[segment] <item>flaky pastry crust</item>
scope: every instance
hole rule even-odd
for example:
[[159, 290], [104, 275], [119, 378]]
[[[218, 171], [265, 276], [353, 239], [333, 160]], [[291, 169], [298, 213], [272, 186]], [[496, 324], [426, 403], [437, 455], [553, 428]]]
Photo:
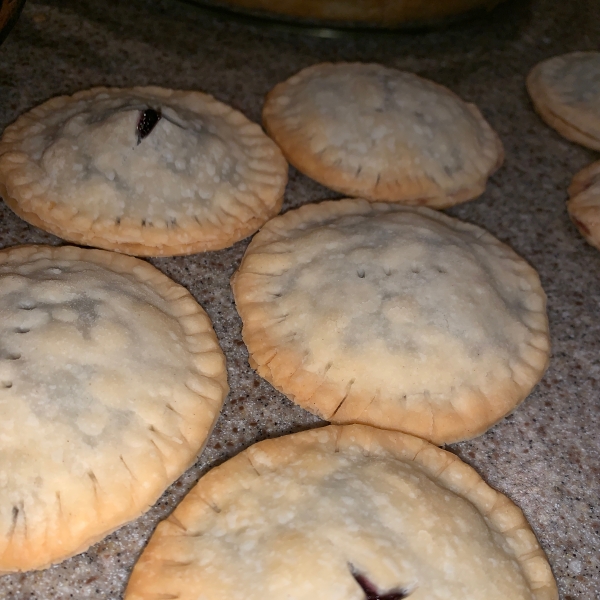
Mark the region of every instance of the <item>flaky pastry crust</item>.
[[567, 209], [571, 219], [587, 242], [596, 248], [600, 250], [600, 160], [586, 167], [575, 175], [569, 188], [569, 200], [567, 204]]
[[466, 103], [445, 87], [412, 74], [374, 64], [350, 63], [322, 63], [307, 68], [276, 86], [267, 96], [263, 112], [263, 122], [268, 133], [277, 143], [290, 163], [307, 175], [325, 186], [345, 194], [370, 200], [443, 208], [475, 198], [483, 193], [489, 175], [501, 166], [504, 156], [502, 143], [475, 105]]
[[224, 357], [207, 315], [188, 291], [144, 261], [117, 253], [72, 247], [23, 246], [0, 251], [0, 334], [2, 350], [0, 357], [0, 408], [3, 416], [0, 426], [0, 572], [41, 569], [83, 551], [115, 529], [145, 512], [174, 480], [193, 464], [209, 436], [228, 390]]
[[[557, 600], [556, 584], [544, 553], [519, 508], [503, 495], [489, 487], [474, 470], [452, 454], [412, 436], [363, 426], [330, 426], [258, 443], [205, 475], [170, 516], [158, 526], [133, 571], [125, 596], [126, 600], [152, 600], [164, 598], [220, 600], [229, 599], [325, 598], [359, 600], [366, 597], [355, 576], [366, 578], [387, 598], [449, 599], [463, 598]], [[446, 533], [454, 531], [450, 550]]]
[[333, 423], [360, 423], [408, 432], [440, 444], [476, 437], [514, 409], [530, 392], [547, 368], [550, 349], [544, 294], [536, 272], [514, 252], [484, 230], [429, 209], [345, 199], [306, 205], [270, 221], [253, 239], [232, 282], [237, 308], [243, 322], [243, 337], [249, 350], [249, 363], [265, 379], [304, 408]]
[[600, 72], [600, 52], [575, 52], [569, 54], [553, 57], [536, 65], [530, 72], [526, 81], [527, 89], [536, 111], [544, 121], [566, 139], [595, 150], [600, 150], [600, 88], [594, 89], [591, 84], [593, 77], [597, 79]]
[[[193, 253], [227, 247], [253, 233], [268, 219], [279, 212], [287, 179], [287, 164], [276, 145], [254, 124], [239, 112], [203, 93], [150, 87], [129, 88], [97, 88], [51, 99], [20, 117], [6, 129], [0, 141], [0, 193], [10, 208], [28, 222], [72, 242], [140, 256], [164, 256]], [[142, 138], [138, 126], [146, 109], [161, 114], [153, 129]]]

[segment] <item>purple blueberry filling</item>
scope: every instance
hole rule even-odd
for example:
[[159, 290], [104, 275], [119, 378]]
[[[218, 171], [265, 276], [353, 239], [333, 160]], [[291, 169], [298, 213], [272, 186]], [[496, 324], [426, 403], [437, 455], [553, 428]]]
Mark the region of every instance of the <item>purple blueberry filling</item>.
[[149, 135], [162, 117], [161, 111], [150, 108], [140, 111], [136, 129], [137, 137], [137, 144], [139, 145], [143, 139]]
[[374, 583], [372, 582], [365, 576], [352, 570], [352, 574], [354, 578], [366, 594], [366, 600], [403, 600], [409, 595], [406, 591], [399, 589], [393, 589], [383, 593], [379, 592]]

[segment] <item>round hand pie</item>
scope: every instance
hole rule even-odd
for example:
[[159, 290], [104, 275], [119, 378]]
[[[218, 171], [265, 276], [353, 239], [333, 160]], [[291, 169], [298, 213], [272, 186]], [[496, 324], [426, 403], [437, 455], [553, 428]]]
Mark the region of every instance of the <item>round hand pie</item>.
[[432, 210], [356, 200], [341, 200], [308, 205], [271, 220], [253, 239], [232, 284], [252, 367], [273, 385], [306, 409], [333, 423], [361, 423], [409, 432], [439, 444], [470, 438], [480, 434], [513, 409], [529, 394], [544, 372], [548, 362], [549, 343], [544, 294], [536, 272], [512, 250], [481, 229]]
[[168, 486], [192, 464], [203, 447], [217, 417], [227, 390], [225, 361], [207, 315], [186, 290], [143, 261], [115, 253], [69, 247], [24, 246], [0, 252], [0, 481], [0, 572], [39, 569], [83, 551], [116, 528], [147, 510]]
[[307, 68], [274, 88], [267, 97], [263, 112], [264, 126], [291, 163], [302, 172], [324, 185], [339, 192], [372, 200], [383, 200], [441, 208], [472, 199], [483, 193], [488, 176], [500, 166], [503, 160], [503, 150], [500, 140], [474, 105], [465, 103], [447, 88], [410, 73], [402, 72], [376, 64], [324, 63]]
[[527, 79], [527, 88], [536, 110], [545, 122], [567, 139], [596, 150], [600, 150], [600, 52], [576, 52], [554, 57], [540, 63], [533, 68]]
[[600, 161], [593, 163], [576, 174], [569, 188], [570, 199], [567, 204], [567, 209], [572, 220], [588, 243], [600, 250]]
[[181, 600], [400, 600], [558, 600], [557, 587], [545, 556], [521, 511], [506, 497], [487, 486], [477, 473], [455, 456], [413, 436], [361, 426], [329, 427], [258, 443], [204, 476], [167, 520], [160, 523], [132, 573], [124, 600], [176, 599]]
[[52, 99], [22, 116], [4, 131], [0, 144], [0, 193], [15, 212], [30, 223], [70, 241], [131, 254], [150, 256], [185, 254], [226, 247], [253, 233], [268, 219], [279, 212], [287, 179], [287, 164], [276, 145], [255, 125], [241, 114], [206, 94], [146, 87], [132, 89], [98, 88]]

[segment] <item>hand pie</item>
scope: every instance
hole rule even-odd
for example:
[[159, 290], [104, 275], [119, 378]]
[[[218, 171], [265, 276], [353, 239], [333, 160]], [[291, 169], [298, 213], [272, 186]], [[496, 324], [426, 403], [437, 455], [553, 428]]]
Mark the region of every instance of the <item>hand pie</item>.
[[527, 88], [535, 108], [543, 120], [565, 138], [595, 150], [600, 150], [600, 52], [575, 52], [569, 54], [553, 57], [536, 65], [527, 76]]
[[332, 426], [258, 443], [204, 476], [169, 518], [160, 523], [132, 573], [124, 600], [174, 599], [183, 600], [381, 600], [558, 600], [557, 587], [545, 556], [521, 511], [506, 497], [486, 485], [476, 472], [455, 456], [413, 436], [361, 426]]
[[228, 389], [224, 358], [207, 315], [189, 293], [149, 264], [121, 254], [70, 247], [24, 246], [0, 252], [0, 491], [0, 572], [40, 569], [86, 550], [89, 546], [148, 509], [174, 480], [194, 463], [215, 423]]
[[567, 207], [571, 219], [588, 243], [600, 250], [600, 160], [585, 168], [575, 175], [569, 188], [569, 199]]
[[475, 198], [483, 193], [488, 176], [503, 163], [503, 151], [501, 141], [473, 104], [467, 104], [445, 87], [412, 74], [375, 64], [347, 63], [324, 63], [308, 67], [276, 87], [268, 94], [263, 111], [263, 119], [266, 130], [281, 148], [288, 161], [305, 174], [333, 190], [373, 201], [379, 200], [440, 208]]
[[279, 212], [287, 179], [287, 164], [276, 145], [253, 123], [236, 111], [206, 94], [147, 87], [130, 89], [98, 88], [52, 99], [22, 116], [6, 129], [0, 141], [0, 193], [8, 205], [20, 216], [34, 225], [72, 242], [136, 255], [159, 256], [186, 254], [227, 247], [253, 233], [268, 219]]
[[360, 423], [408, 432], [440, 444], [476, 437], [516, 407], [526, 397], [544, 373], [549, 359], [549, 339], [544, 294], [536, 272], [509, 248], [483, 230], [430, 209], [354, 200], [343, 200], [309, 204], [271, 220], [252, 240], [232, 284], [252, 368], [300, 406], [334, 423]]

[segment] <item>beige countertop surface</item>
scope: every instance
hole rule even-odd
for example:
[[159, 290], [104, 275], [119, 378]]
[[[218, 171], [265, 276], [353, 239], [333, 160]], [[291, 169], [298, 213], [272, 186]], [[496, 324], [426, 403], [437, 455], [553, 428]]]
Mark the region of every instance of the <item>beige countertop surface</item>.
[[[508, 2], [485, 17], [449, 29], [419, 33], [372, 33], [340, 38], [317, 38], [208, 15], [176, 0], [151, 1], [29, 0], [17, 25], [0, 49], [0, 129], [26, 110], [51, 97], [98, 85], [125, 86], [154, 84], [167, 87], [205, 90], [259, 122], [264, 95], [276, 84], [303, 67], [325, 60], [373, 61], [415, 72], [447, 86], [466, 100], [476, 103], [504, 141], [506, 163], [491, 179], [483, 196], [447, 212], [483, 227], [514, 248], [538, 270], [547, 295], [553, 352], [548, 372], [526, 401], [512, 414], [481, 437], [448, 448], [477, 469], [488, 482], [506, 494], [523, 509], [548, 556], [564, 600], [600, 599], [600, 252], [587, 245], [570, 222], [565, 207], [566, 189], [574, 173], [600, 156], [561, 138], [534, 114], [523, 84], [528, 70], [541, 59], [570, 51], [597, 49], [600, 36], [600, 4], [595, 0], [542, 0]], [[258, 440], [317, 425], [319, 420], [295, 406], [250, 369], [229, 283], [248, 243], [247, 239], [226, 250], [183, 257], [150, 260], [155, 266], [188, 288], [208, 312], [227, 358], [231, 391], [215, 431], [193, 468], [172, 485], [150, 511], [81, 554], [48, 570], [0, 576], [0, 599], [121, 599], [131, 568], [157, 522], [170, 512], [203, 472]], [[61, 240], [24, 223], [0, 202], [0, 247], [28, 242], [59, 244]], [[337, 196], [291, 168], [284, 209]]]

